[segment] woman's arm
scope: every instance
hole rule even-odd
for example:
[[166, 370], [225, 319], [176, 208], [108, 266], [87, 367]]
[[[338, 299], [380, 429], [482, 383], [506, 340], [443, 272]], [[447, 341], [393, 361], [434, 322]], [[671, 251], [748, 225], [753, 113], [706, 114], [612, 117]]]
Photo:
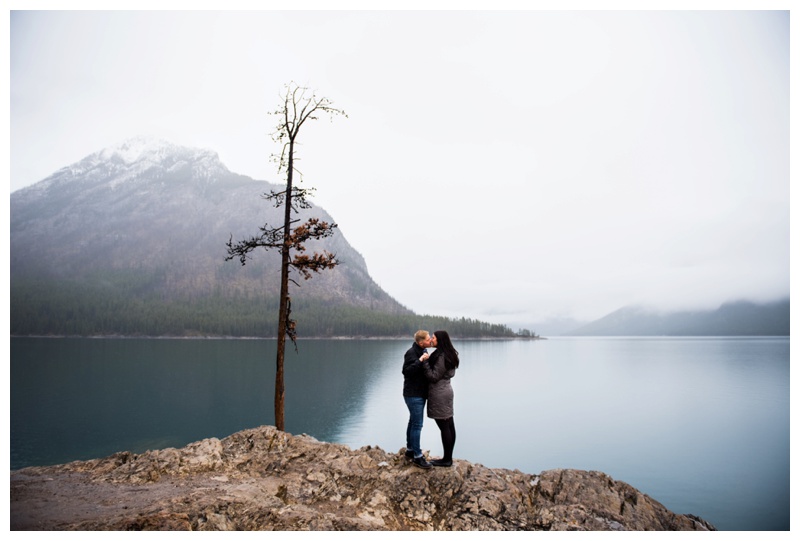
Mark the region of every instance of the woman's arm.
[[425, 374], [429, 382], [434, 383], [442, 379], [447, 370], [446, 369], [443, 355], [436, 352], [434, 352], [433, 356], [426, 362], [422, 364], [424, 368]]

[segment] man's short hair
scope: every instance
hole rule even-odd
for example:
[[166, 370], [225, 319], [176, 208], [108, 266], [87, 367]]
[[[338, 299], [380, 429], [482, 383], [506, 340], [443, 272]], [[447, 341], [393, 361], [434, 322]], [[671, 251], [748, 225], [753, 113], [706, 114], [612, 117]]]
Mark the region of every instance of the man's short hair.
[[416, 343], [418, 343], [427, 339], [429, 335], [429, 332], [424, 330], [419, 330], [415, 333], [414, 338]]

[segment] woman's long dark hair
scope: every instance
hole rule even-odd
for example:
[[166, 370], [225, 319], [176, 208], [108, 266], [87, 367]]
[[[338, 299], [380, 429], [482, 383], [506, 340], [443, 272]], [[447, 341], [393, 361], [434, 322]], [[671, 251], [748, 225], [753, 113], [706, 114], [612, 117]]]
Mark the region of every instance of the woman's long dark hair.
[[454, 347], [447, 332], [442, 330], [438, 330], [434, 332], [434, 334], [437, 340], [436, 351], [442, 351], [445, 361], [445, 365], [447, 369], [459, 368], [459, 356], [458, 352]]

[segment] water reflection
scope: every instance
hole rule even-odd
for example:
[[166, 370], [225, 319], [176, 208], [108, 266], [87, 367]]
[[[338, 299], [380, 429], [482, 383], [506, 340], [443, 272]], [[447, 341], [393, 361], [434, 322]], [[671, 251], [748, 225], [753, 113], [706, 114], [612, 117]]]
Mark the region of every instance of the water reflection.
[[[533, 473], [554, 467], [601, 470], [650, 494], [676, 512], [699, 514], [723, 529], [764, 530], [789, 528], [789, 339], [588, 339], [572, 338], [533, 342], [459, 341], [462, 364], [453, 381], [457, 440], [454, 456], [494, 467], [514, 468]], [[11, 468], [101, 457], [123, 450], [137, 451], [185, 444], [212, 436], [221, 438], [245, 428], [274, 423], [273, 404], [275, 341], [257, 340], [115, 340], [11, 338]], [[402, 358], [411, 341], [301, 341], [297, 355], [290, 346], [286, 356], [286, 430], [357, 447], [374, 444], [394, 453], [404, 445], [407, 411], [402, 398]], [[427, 419], [422, 434], [422, 447], [437, 455], [442, 449], [436, 424]]]
[[[275, 341], [253, 340], [143, 340], [41, 339], [16, 338], [12, 340], [11, 371], [11, 468], [15, 469], [29, 465], [43, 465], [104, 456], [123, 450], [142, 452], [148, 449], [179, 446], [208, 437], [224, 437], [239, 430], [274, 422]], [[287, 347], [285, 364], [286, 402], [286, 430], [292, 433], [307, 433], [323, 441], [336, 441], [341, 432], [361, 425], [366, 402], [373, 397], [375, 387], [390, 379], [388, 375], [398, 348], [402, 359], [402, 342], [382, 341], [309, 341], [301, 341], [297, 352]]]
[[293, 433], [307, 433], [323, 441], [342, 441], [340, 434], [359, 430], [363, 423], [368, 403], [375, 403], [375, 391], [392, 379], [391, 372], [399, 374], [404, 350], [403, 341], [326, 341], [308, 340], [299, 342], [298, 353], [291, 349], [286, 352], [286, 430]]

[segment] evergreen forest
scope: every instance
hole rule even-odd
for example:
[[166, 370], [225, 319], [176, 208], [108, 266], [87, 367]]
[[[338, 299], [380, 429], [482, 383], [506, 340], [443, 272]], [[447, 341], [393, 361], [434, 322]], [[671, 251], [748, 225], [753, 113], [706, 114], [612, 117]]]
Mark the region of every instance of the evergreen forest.
[[[11, 335], [67, 336], [240, 337], [275, 338], [277, 330], [278, 294], [241, 296], [218, 293], [196, 296], [166, 297], [157, 293], [132, 272], [125, 280], [87, 281], [15, 279], [11, 292]], [[420, 328], [431, 330], [445, 329], [455, 338], [500, 338], [517, 336], [509, 327], [465, 318], [458, 319], [409, 313], [393, 314], [339, 302], [300, 297], [292, 302], [293, 316], [298, 326], [298, 337], [410, 337]]]

